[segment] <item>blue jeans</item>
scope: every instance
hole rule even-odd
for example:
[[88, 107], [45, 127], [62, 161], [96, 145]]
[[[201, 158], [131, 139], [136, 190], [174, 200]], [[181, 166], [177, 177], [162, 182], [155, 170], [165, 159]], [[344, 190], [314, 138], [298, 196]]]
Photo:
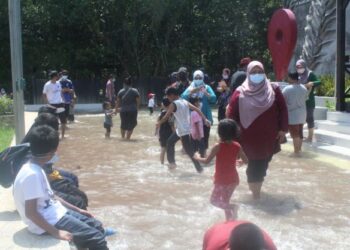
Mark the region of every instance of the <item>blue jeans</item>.
[[105, 239], [104, 229], [103, 228], [101, 222], [93, 218], [88, 217], [72, 210], [68, 210], [68, 212], [55, 224], [55, 228], [67, 231], [73, 234], [73, 241], [75, 245], [79, 248], [87, 248], [91, 250], [108, 250], [107, 243]]
[[70, 181], [77, 187], [79, 187], [79, 183], [78, 178], [76, 175], [71, 172], [61, 169], [55, 169], [58, 170], [61, 176]]

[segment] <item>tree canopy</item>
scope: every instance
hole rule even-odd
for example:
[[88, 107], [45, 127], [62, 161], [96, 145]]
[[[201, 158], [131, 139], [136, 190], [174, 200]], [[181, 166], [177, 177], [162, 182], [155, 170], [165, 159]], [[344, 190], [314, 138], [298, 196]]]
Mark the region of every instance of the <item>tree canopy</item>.
[[[68, 68], [76, 77], [85, 78], [103, 75], [112, 72], [119, 74], [125, 71], [135, 76], [141, 77], [154, 76], [164, 76], [184, 65], [192, 69], [202, 67], [209, 73], [220, 72], [223, 67], [235, 67], [241, 57], [248, 56], [262, 60], [266, 63], [270, 62], [266, 36], [268, 23], [274, 11], [282, 6], [282, 1], [272, 0], [165, 0], [22, 0], [22, 23], [24, 67], [25, 77], [41, 77], [46, 70]], [[5, 81], [10, 79], [10, 59], [8, 17], [7, 1], [0, 1], [0, 27], [2, 31], [0, 35], [0, 78]]]

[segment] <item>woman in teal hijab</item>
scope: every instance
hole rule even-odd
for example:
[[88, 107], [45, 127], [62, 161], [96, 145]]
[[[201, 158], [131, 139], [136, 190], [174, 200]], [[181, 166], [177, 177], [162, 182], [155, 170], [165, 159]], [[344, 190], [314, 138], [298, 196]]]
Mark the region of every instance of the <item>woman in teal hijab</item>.
[[[204, 83], [204, 74], [202, 71], [198, 70], [194, 72], [193, 76], [193, 80], [189, 87], [187, 88], [181, 96], [184, 99], [189, 100], [190, 97], [198, 97], [201, 103], [201, 110], [208, 120], [210, 121], [211, 125], [213, 124], [213, 120], [212, 113], [210, 105], [216, 103], [216, 96], [212, 88]], [[210, 125], [209, 127], [205, 125], [204, 126], [204, 134], [205, 148], [207, 149], [208, 148], [208, 144], [210, 132]]]

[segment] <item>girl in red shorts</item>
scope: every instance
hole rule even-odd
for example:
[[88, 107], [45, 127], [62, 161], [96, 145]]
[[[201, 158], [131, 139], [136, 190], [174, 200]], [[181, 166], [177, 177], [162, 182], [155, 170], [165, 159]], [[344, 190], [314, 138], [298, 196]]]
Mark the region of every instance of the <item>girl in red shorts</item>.
[[239, 176], [236, 167], [236, 161], [240, 158], [245, 163], [249, 162], [239, 143], [235, 141], [237, 139], [239, 130], [237, 123], [231, 119], [224, 119], [219, 122], [218, 129], [218, 133], [220, 138], [220, 142], [214, 145], [209, 155], [205, 158], [201, 158], [199, 154], [195, 154], [195, 159], [202, 163], [208, 164], [216, 156], [214, 183], [214, 188], [210, 200], [212, 205], [224, 209], [225, 212], [226, 220], [236, 219], [236, 205], [230, 203], [231, 196], [239, 183]]

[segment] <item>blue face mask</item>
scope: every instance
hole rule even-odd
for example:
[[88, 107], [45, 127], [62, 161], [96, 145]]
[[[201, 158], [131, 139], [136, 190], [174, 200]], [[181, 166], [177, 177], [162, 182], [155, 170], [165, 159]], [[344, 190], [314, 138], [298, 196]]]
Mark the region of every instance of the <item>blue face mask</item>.
[[49, 164], [53, 164], [59, 161], [59, 158], [57, 154], [54, 154], [52, 158], [46, 163]]
[[194, 85], [196, 88], [200, 87], [204, 85], [203, 79], [198, 79], [196, 80], [197, 79], [193, 80]]
[[262, 83], [265, 78], [265, 74], [251, 74], [250, 77], [250, 82], [251, 80], [252, 84], [257, 85], [261, 83]]

